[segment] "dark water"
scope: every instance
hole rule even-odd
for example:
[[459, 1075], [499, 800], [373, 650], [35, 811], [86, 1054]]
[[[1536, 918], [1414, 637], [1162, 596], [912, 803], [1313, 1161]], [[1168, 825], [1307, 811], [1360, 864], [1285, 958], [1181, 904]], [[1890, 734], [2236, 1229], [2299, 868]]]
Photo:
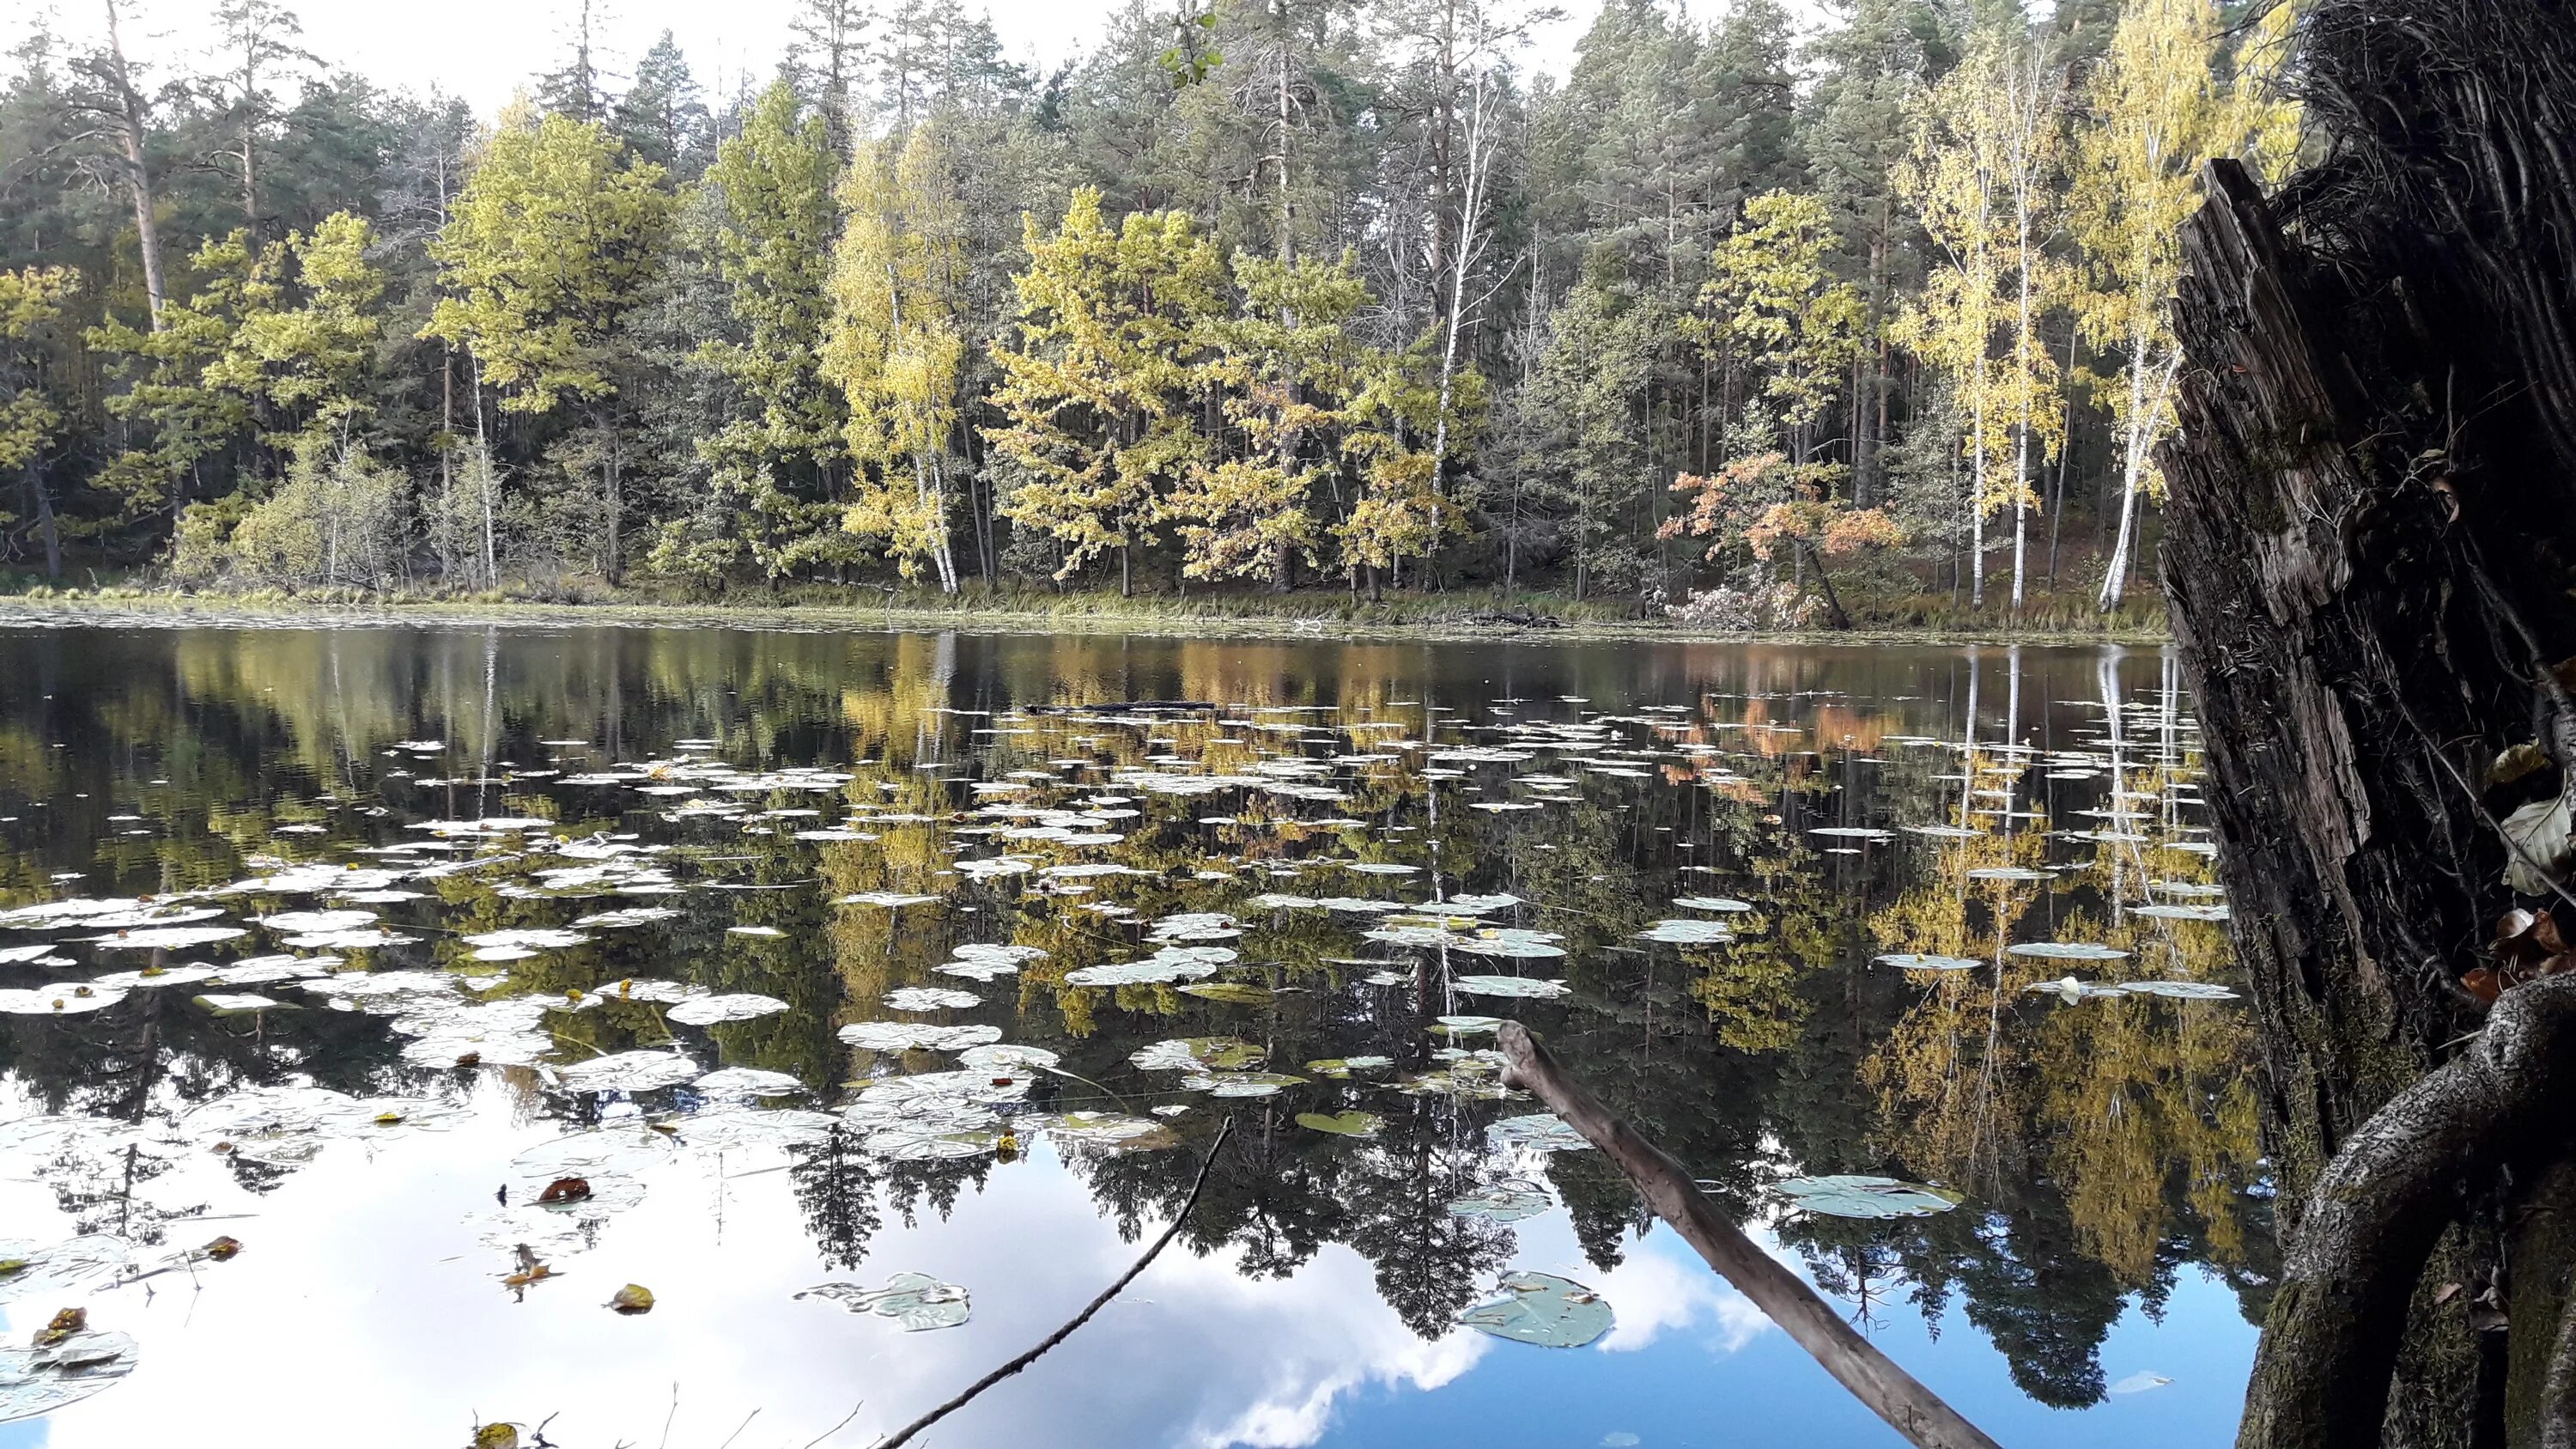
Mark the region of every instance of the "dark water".
[[[866, 1445], [1045, 1334], [1119, 1273], [1180, 1207], [1221, 1120], [1233, 1127], [1173, 1248], [1077, 1337], [931, 1434], [939, 1445], [1884, 1445], [1898, 1442], [1641, 1210], [1598, 1153], [1555, 1149], [1535, 1102], [1501, 1094], [1477, 1018], [1519, 1018], [1906, 1365], [2007, 1444], [2206, 1444], [2231, 1432], [2269, 1269], [2269, 1202], [2246, 1077], [2250, 1027], [2231, 976], [2196, 793], [2196, 741], [2171, 663], [2152, 651], [1278, 642], [626, 630], [166, 630], [0, 629], [0, 906], [89, 901], [0, 917], [0, 949], [51, 947], [0, 976], [0, 1345], [82, 1305], [104, 1364], [66, 1376], [0, 1353], [0, 1408], [96, 1393], [0, 1430], [0, 1445], [464, 1444], [480, 1420], [539, 1424], [557, 1445], [808, 1445]], [[1605, 1299], [1616, 1326], [1583, 1348], [1540, 1348], [1458, 1326], [1508, 1272], [1558, 1274]], [[1934, 1185], [1959, 1201], [1922, 1217], [1864, 1219], [1801, 1208], [1797, 1180], [1836, 1173]], [[965, 1290], [968, 1321], [918, 1330], [807, 1288], [881, 1289], [905, 1272]], [[604, 1306], [628, 1282], [657, 1296], [644, 1316]], [[541, 1207], [538, 1193], [577, 1175], [588, 1197]], [[1957, 959], [1949, 971], [1877, 963], [1894, 952]], [[2201, 983], [2102, 996], [2079, 983]]]

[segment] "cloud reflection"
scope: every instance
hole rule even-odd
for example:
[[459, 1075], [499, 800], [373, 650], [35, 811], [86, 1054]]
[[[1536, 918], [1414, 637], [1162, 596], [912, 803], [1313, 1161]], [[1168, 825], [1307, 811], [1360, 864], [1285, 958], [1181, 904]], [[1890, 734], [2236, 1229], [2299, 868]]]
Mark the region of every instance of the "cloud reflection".
[[[348, 1440], [361, 1430], [383, 1443], [462, 1444], [477, 1419], [544, 1420], [559, 1444], [658, 1443], [708, 1449], [746, 1423], [734, 1445], [803, 1445], [861, 1405], [831, 1444], [860, 1445], [904, 1422], [1058, 1326], [1142, 1251], [1101, 1218], [1086, 1185], [1046, 1154], [1003, 1169], [944, 1220], [890, 1221], [857, 1272], [833, 1275], [816, 1258], [776, 1154], [684, 1155], [646, 1172], [646, 1201], [605, 1225], [594, 1248], [554, 1259], [560, 1274], [517, 1301], [499, 1283], [508, 1255], [478, 1242], [474, 1226], [512, 1154], [553, 1134], [553, 1124], [514, 1121], [506, 1099], [488, 1090], [458, 1128], [372, 1145], [339, 1144], [262, 1196], [239, 1190], [210, 1162], [191, 1163], [173, 1189], [206, 1200], [247, 1248], [239, 1260], [93, 1297], [93, 1320], [139, 1338], [143, 1365], [125, 1385], [0, 1440], [78, 1449], [184, 1442], [205, 1449]], [[1494, 1353], [1540, 1353], [1462, 1330], [1424, 1342], [1375, 1293], [1368, 1261], [1336, 1244], [1282, 1280], [1238, 1275], [1231, 1251], [1200, 1259], [1177, 1246], [1072, 1341], [942, 1425], [948, 1444], [1033, 1443], [1064, 1449], [1152, 1444], [1289, 1449], [1321, 1438], [1344, 1398], [1359, 1388], [1436, 1391]], [[1729, 1350], [1758, 1332], [1759, 1316], [1696, 1263], [1648, 1242], [1608, 1276], [1587, 1268], [1562, 1213], [1523, 1224], [1518, 1264], [1595, 1281], [1620, 1315], [1606, 1351], [1630, 1350], [1706, 1322]], [[791, 1294], [835, 1275], [872, 1283], [909, 1268], [968, 1286], [975, 1316], [964, 1328], [919, 1334]], [[41, 1233], [62, 1226], [40, 1194], [13, 1184], [0, 1197], [14, 1224]], [[626, 1281], [645, 1283], [660, 1300], [650, 1316], [623, 1319], [602, 1305]], [[14, 1331], [60, 1304], [16, 1304]], [[199, 1230], [178, 1224], [174, 1247]]]

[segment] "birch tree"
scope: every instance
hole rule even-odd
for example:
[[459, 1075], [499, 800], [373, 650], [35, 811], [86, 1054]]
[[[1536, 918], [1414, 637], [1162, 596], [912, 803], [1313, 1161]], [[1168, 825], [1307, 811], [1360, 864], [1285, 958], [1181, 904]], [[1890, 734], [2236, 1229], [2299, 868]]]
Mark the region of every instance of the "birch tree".
[[2005, 383], [2014, 418], [2014, 459], [2010, 499], [2014, 517], [2012, 607], [2017, 615], [2026, 600], [2028, 519], [2040, 503], [2034, 468], [2054, 458], [2063, 443], [2065, 413], [2060, 396], [2060, 369], [2039, 333], [2040, 320], [2059, 289], [2059, 270], [2047, 250], [2062, 221], [2065, 136], [2062, 77], [2048, 67], [2035, 34], [1998, 48], [1997, 87], [1988, 102], [1995, 107], [2004, 190], [2011, 227], [2009, 261], [2014, 307], [2010, 318]]
[[2009, 400], [1995, 354], [2004, 314], [2003, 281], [2006, 265], [2000, 226], [2007, 209], [2002, 119], [1994, 100], [2000, 89], [2001, 53], [1991, 36], [1976, 42], [1958, 66], [1927, 94], [1911, 152], [1895, 174], [1896, 189], [1914, 209], [1938, 256], [1921, 295], [1897, 320], [1898, 337], [1929, 363], [1951, 377], [1964, 432], [1959, 445], [1971, 468], [1966, 501], [1972, 608], [1984, 602], [1985, 522], [2000, 500], [1995, 467], [2004, 450], [1997, 446]]
[[2085, 265], [2085, 285], [2076, 293], [2077, 317], [2085, 339], [2112, 361], [2102, 387], [2120, 446], [2120, 511], [2097, 603], [2105, 613], [2121, 604], [2136, 542], [2141, 502], [2162, 498], [2163, 484], [2154, 449], [2175, 427], [2173, 399], [2182, 357], [2171, 327], [2169, 305], [2182, 265], [2179, 228], [2201, 204], [2197, 175], [2210, 156], [2250, 149], [2281, 166], [2296, 147], [2295, 111], [2272, 98], [2267, 89], [2291, 6], [2277, 6], [2249, 47], [2234, 86], [2219, 76], [2221, 20], [2213, 0], [2128, 0], [2108, 51], [2086, 88], [2091, 123], [2081, 134], [2069, 216]]
[[927, 567], [947, 594], [959, 591], [959, 576], [951, 545], [951, 488], [966, 345], [961, 327], [968, 276], [965, 214], [942, 126], [934, 119], [915, 127], [907, 138], [860, 141], [839, 186], [845, 228], [833, 255], [829, 286], [832, 319], [822, 353], [823, 372], [848, 401], [844, 443], [860, 471], [839, 525], [845, 533], [879, 540], [904, 577], [915, 578]]

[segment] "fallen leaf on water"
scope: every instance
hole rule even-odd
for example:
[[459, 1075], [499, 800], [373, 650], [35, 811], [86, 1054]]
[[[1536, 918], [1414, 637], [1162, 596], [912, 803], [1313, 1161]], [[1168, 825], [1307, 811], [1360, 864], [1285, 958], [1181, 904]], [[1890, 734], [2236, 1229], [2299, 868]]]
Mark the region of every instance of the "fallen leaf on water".
[[40, 1348], [58, 1345], [74, 1335], [84, 1332], [87, 1327], [86, 1310], [81, 1308], [65, 1308], [57, 1312], [43, 1329], [39, 1330], [32, 1341]]
[[540, 1204], [565, 1204], [586, 1201], [593, 1195], [591, 1185], [588, 1180], [580, 1177], [564, 1177], [553, 1180], [541, 1192], [538, 1199]]
[[519, 1449], [520, 1439], [516, 1425], [496, 1422], [482, 1425], [476, 1429], [469, 1449]]
[[655, 1299], [651, 1291], [637, 1284], [629, 1283], [620, 1288], [612, 1297], [607, 1306], [620, 1314], [637, 1315], [649, 1312], [654, 1307]]
[[228, 1261], [241, 1251], [242, 1245], [238, 1240], [227, 1235], [218, 1237], [205, 1245], [200, 1251], [206, 1259], [217, 1262]]

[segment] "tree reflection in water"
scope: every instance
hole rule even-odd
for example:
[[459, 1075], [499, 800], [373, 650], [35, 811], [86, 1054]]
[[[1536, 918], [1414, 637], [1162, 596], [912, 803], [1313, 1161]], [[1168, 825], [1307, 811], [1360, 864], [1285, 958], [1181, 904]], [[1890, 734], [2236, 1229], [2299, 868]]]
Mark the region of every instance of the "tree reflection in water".
[[[1828, 1293], [1879, 1316], [1955, 1306], [2009, 1358], [2015, 1381], [2051, 1406], [2096, 1403], [2105, 1392], [2098, 1347], [2133, 1296], [2153, 1311], [2188, 1265], [2222, 1274], [2251, 1319], [2272, 1273], [2241, 1006], [2135, 995], [2070, 1003], [2027, 990], [2069, 963], [2010, 952], [2026, 941], [2098, 942], [2131, 953], [2103, 978], [2228, 979], [2224, 927], [2134, 911], [2143, 902], [2208, 902], [2193, 786], [2197, 753], [2171, 670], [2155, 654], [1625, 645], [1517, 647], [703, 631], [16, 630], [0, 638], [0, 668], [21, 684], [0, 716], [0, 879], [7, 903], [215, 888], [295, 861], [466, 865], [371, 907], [424, 939], [352, 964], [508, 976], [477, 997], [567, 1002], [543, 1015], [562, 1064], [678, 1042], [702, 1066], [792, 1075], [829, 1108], [860, 1083], [947, 1069], [942, 1052], [871, 1053], [837, 1035], [850, 1022], [987, 1024], [1059, 1056], [1027, 1091], [1028, 1138], [948, 1161], [871, 1152], [861, 1129], [798, 1146], [779, 1177], [823, 1257], [853, 1269], [886, 1222], [945, 1218], [963, 1194], [1003, 1190], [1047, 1114], [1178, 1109], [1154, 1141], [1205, 1140], [1218, 1111], [1237, 1123], [1182, 1243], [1202, 1254], [1230, 1246], [1243, 1274], [1276, 1278], [1346, 1244], [1373, 1265], [1377, 1290], [1428, 1339], [1445, 1333], [1513, 1257], [1515, 1228], [1449, 1206], [1476, 1188], [1534, 1181], [1569, 1208], [1584, 1254], [1605, 1273], [1644, 1225], [1620, 1176], [1593, 1154], [1498, 1150], [1485, 1129], [1528, 1108], [1483, 1093], [1395, 1090], [1438, 1071], [1440, 1015], [1516, 1016], [1540, 1029], [1605, 1100], [1701, 1176], [1732, 1212], [1775, 1218]], [[0, 1126], [0, 1151], [83, 1228], [159, 1245], [198, 1202], [161, 1201], [182, 1113], [256, 1085], [309, 1084], [354, 1096], [462, 1100], [477, 1079], [498, 1079], [519, 1114], [576, 1130], [628, 1109], [620, 1094], [568, 1094], [539, 1067], [420, 1065], [384, 1013], [299, 1009], [225, 1015], [192, 1003], [186, 988], [141, 990], [104, 1012], [54, 1019], [0, 1016], [8, 1115], [101, 1125], [70, 1141]], [[1218, 979], [1264, 987], [1266, 1000], [1208, 1000], [1172, 982], [1086, 987], [1068, 972], [1150, 955], [1149, 924], [1185, 912], [1225, 912], [1240, 922]], [[1878, 1223], [1779, 1212], [1768, 1186], [1793, 1173], [1885, 1173], [1956, 1186], [1964, 1207], [1935, 1217]], [[1188, 1191], [1196, 1161], [1185, 1151], [1058, 1150], [1130, 1240], [1164, 1220]], [[1301, 1078], [1277, 1096], [1213, 1099], [1128, 1063], [1140, 1045], [1175, 1038], [1237, 1036]], [[1564, 956], [1520, 960], [1365, 939], [1383, 915], [1257, 897], [1402, 901], [1434, 916], [1434, 932], [1483, 926], [1557, 934]], [[564, 899], [537, 873], [566, 864], [552, 843], [602, 838], [649, 848], [680, 889], [650, 899]], [[576, 945], [478, 966], [460, 939], [639, 903], [679, 914]], [[774, 997], [786, 1010], [702, 1029], [642, 1000], [580, 1000], [623, 978]], [[425, 842], [424, 821], [540, 817], [552, 824], [525, 839], [467, 836], [461, 851], [361, 852]], [[846, 775], [826, 789], [729, 788], [686, 762], [719, 760], [745, 775], [807, 765]], [[1008, 942], [1040, 953], [985, 983], [940, 973], [959, 944]], [[1459, 974], [1562, 976], [1572, 993], [1554, 1000], [1466, 996]], [[131, 962], [69, 946], [76, 968], [0, 967], [0, 987], [70, 980]], [[1640, 942], [1658, 920], [1717, 920], [1731, 938], [1696, 946]], [[1383, 1120], [1368, 1140], [1312, 1132], [1298, 1113], [1364, 1110]], [[889, 1010], [892, 991], [963, 987], [981, 998], [924, 1015]], [[234, 1155], [233, 1180], [254, 1193], [296, 1170], [292, 1156]], [[1438, 925], [1441, 901], [1503, 892], [1519, 899], [1480, 917]], [[1874, 959], [1896, 952], [1963, 958], [1974, 971], [1901, 971]], [[315, 905], [313, 898], [224, 897], [238, 916]], [[650, 1114], [706, 1107], [685, 1087], [641, 1094]], [[1344, 1078], [1305, 1063], [1381, 1055], [1394, 1065]], [[565, 779], [660, 761], [659, 773], [602, 785]], [[1138, 700], [1205, 701], [1215, 709], [1099, 709]], [[961, 872], [959, 862], [1010, 855], [1017, 873]], [[875, 892], [929, 899], [893, 907], [834, 903]], [[1735, 898], [1750, 911], [1690, 909], [1677, 897]]]

